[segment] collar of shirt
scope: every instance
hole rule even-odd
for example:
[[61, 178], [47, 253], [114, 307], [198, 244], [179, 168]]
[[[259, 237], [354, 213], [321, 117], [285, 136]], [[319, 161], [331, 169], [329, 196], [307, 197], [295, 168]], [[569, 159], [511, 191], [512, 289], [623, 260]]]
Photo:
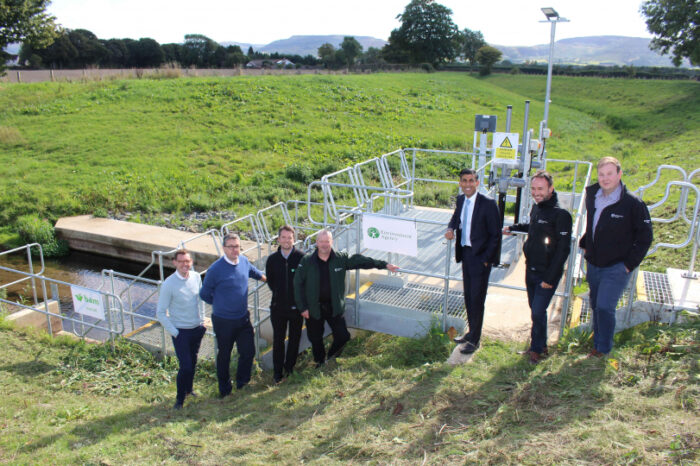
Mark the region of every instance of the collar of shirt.
[[178, 279], [185, 281], [189, 278], [187, 277], [182, 276], [176, 269], [175, 274]]
[[605, 195], [602, 188], [597, 191], [595, 196], [596, 200], [599, 200], [605, 203], [605, 205], [609, 205], [617, 202], [620, 198], [622, 189], [622, 185], [618, 183], [618, 185], [609, 195]]
[[231, 265], [233, 265], [235, 266], [239, 264], [240, 260], [240, 258], [237, 258], [235, 262], [230, 260], [225, 254], [223, 257], [225, 261]]
[[282, 249], [280, 249], [280, 253], [284, 259], [286, 259], [290, 256], [292, 251], [293, 251], [293, 248], [289, 250], [289, 253], [285, 254]]

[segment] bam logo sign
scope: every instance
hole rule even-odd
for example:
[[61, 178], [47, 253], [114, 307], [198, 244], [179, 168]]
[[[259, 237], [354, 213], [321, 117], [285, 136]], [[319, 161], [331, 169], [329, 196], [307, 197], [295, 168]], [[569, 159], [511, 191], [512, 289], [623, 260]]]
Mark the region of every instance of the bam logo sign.
[[82, 294], [78, 294], [74, 297], [80, 302], [84, 302], [87, 304], [91, 304], [98, 305], [102, 303], [98, 300], [88, 296], [86, 296]]
[[71, 286], [71, 291], [73, 300], [73, 304], [75, 312], [81, 314], [101, 320], [105, 320], [104, 305], [101, 293], [89, 289], [76, 286]]

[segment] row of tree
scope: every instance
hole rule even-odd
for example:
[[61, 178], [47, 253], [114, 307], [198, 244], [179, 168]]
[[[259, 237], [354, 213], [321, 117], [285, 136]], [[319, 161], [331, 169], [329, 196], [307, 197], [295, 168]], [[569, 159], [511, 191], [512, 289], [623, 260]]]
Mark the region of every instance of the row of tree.
[[[193, 34], [185, 36], [185, 44], [159, 44], [151, 38], [101, 40], [89, 31], [82, 29], [69, 31], [62, 29], [45, 10], [51, 0], [0, 0], [0, 73], [8, 56], [4, 49], [9, 43], [22, 42], [21, 60], [34, 66], [81, 67], [92, 65], [111, 67], [154, 67], [171, 61], [187, 67], [231, 67], [244, 63], [255, 54], [251, 49], [246, 56], [238, 46], [224, 47], [203, 35]], [[462, 57], [473, 65], [478, 61], [486, 73], [500, 58], [500, 52], [487, 45], [480, 31], [460, 30], [452, 20], [452, 11], [434, 0], [412, 0], [398, 17], [402, 25], [391, 32], [388, 44], [380, 50], [371, 48], [363, 54], [361, 44], [351, 37], [346, 37], [338, 50], [331, 44], [324, 44], [319, 50], [319, 56], [325, 66], [331, 67], [346, 66], [350, 67], [357, 63], [403, 63], [439, 65], [452, 62], [458, 57]], [[641, 6], [649, 31], [656, 35], [650, 46], [664, 54], [671, 54], [675, 64], [679, 65], [685, 57], [694, 65], [700, 65], [700, 15], [699, 0], [646, 0]], [[319, 62], [314, 56], [300, 57], [288, 57], [296, 63], [313, 65]]]
[[[265, 54], [253, 51], [251, 46], [246, 56], [238, 45], [223, 46], [201, 34], [187, 34], [183, 44], [176, 43], [160, 44], [152, 38], [130, 39], [99, 39], [93, 32], [83, 29], [74, 30], [61, 30], [50, 46], [36, 46], [29, 42], [22, 43], [19, 56], [20, 64], [34, 68], [83, 68], [93, 66], [108, 68], [133, 68], [158, 67], [167, 63], [177, 64], [186, 67], [209, 68], [230, 68], [242, 65], [253, 59], [276, 59], [283, 58], [278, 54]], [[305, 57], [294, 56], [290, 59], [296, 63], [311, 65], [319, 64], [319, 60], [310, 55]]]

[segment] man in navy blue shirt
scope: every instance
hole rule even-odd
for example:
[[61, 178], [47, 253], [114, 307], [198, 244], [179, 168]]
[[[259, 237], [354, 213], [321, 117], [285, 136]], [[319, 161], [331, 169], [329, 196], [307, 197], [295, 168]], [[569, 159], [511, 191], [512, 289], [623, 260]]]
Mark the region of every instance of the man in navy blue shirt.
[[229, 234], [224, 237], [223, 244], [225, 254], [213, 264], [206, 273], [200, 293], [201, 299], [213, 306], [212, 323], [216, 338], [218, 351], [216, 360], [217, 374], [220, 396], [225, 398], [232, 390], [229, 365], [233, 344], [236, 343], [239, 356], [236, 377], [236, 385], [239, 390], [250, 382], [253, 359], [255, 354], [254, 333], [248, 310], [248, 278], [266, 281], [265, 275], [251, 264], [244, 255], [240, 255], [241, 245], [239, 235]]

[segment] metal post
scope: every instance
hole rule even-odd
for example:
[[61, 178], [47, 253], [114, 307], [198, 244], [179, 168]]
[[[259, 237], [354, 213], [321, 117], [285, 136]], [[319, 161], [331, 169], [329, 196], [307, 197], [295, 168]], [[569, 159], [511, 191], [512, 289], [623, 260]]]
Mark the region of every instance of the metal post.
[[548, 66], [548, 70], [546, 86], [546, 91], [544, 113], [544, 119], [545, 125], [548, 125], [548, 118], [550, 99], [551, 82], [553, 63], [553, 59], [554, 41], [555, 35], [556, 21], [550, 21], [551, 25], [551, 31], [550, 44]]
[[[29, 271], [31, 275], [31, 283], [34, 301], [34, 305], [38, 305], [38, 299], [37, 295], [35, 278], [34, 274], [33, 265], [31, 254], [31, 246], [27, 248], [27, 258], [29, 267]], [[42, 254], [42, 261], [43, 259], [43, 252], [40, 248], [40, 254]]]
[[[355, 313], [355, 326], [358, 327], [359, 326], [360, 296], [359, 292], [360, 288], [359, 279], [360, 281], [360, 269], [356, 269], [355, 272]], [[356, 249], [356, 253], [360, 254], [361, 250], [361, 233], [362, 235], [361, 226], [362, 218], [356, 218], [357, 228]], [[349, 237], [349, 230], [348, 235]], [[349, 245], [348, 248], [349, 251]]]
[[578, 245], [575, 232], [571, 238], [571, 252], [569, 255], [566, 273], [564, 296], [562, 307], [559, 337], [562, 337], [568, 316], [568, 313], [572, 297], [571, 295], [573, 290], [573, 280], [575, 275], [576, 253]]
[[508, 105], [507, 107], [506, 124], [505, 132], [510, 132], [511, 127], [512, 111], [513, 106], [512, 105]]
[[[522, 159], [524, 162], [527, 152], [528, 148], [526, 144], [525, 138], [528, 130], [529, 108], [530, 104], [530, 100], [526, 100], [525, 103], [524, 117], [523, 132], [523, 138], [521, 154]], [[528, 173], [529, 167], [523, 166], [523, 172]]]
[[452, 240], [447, 240], [446, 248], [445, 261], [445, 280], [443, 298], [443, 307], [442, 326], [443, 332], [447, 332], [447, 316], [448, 298], [449, 290], [451, 257], [451, 250]]

